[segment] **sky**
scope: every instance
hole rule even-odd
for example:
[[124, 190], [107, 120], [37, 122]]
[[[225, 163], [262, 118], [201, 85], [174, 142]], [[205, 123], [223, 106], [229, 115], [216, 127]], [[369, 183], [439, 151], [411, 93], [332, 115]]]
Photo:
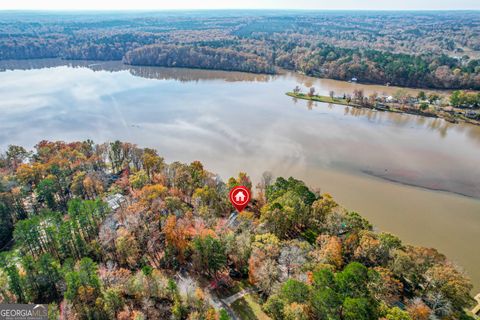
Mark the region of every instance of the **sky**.
[[331, 10], [432, 10], [480, 10], [480, 0], [406, 0], [396, 1], [374, 0], [338, 0], [334, 1], [330, 0], [172, 0], [117, 0], [113, 1], [97, 0], [6, 0], [0, 0], [0, 10], [161, 10], [184, 9], [308, 9]]

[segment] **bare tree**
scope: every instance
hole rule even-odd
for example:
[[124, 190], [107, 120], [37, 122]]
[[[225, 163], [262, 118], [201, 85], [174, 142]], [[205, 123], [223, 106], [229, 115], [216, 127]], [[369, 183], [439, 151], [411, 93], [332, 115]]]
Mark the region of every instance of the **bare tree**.
[[265, 188], [272, 184], [273, 178], [273, 174], [271, 172], [267, 171], [263, 172], [261, 182], [261, 183], [264, 187]]
[[368, 100], [369, 105], [374, 106], [377, 99], [378, 95], [375, 91], [374, 93], [370, 94]]
[[263, 292], [268, 295], [272, 293], [279, 284], [280, 276], [280, 271], [277, 262], [272, 259], [266, 259], [259, 267], [257, 271], [258, 283], [257, 281], [256, 286]]
[[358, 89], [354, 90], [353, 94], [354, 98], [355, 101], [359, 103], [363, 103], [364, 94], [363, 90], [356, 90]]
[[298, 241], [294, 240], [284, 244], [283, 248], [281, 250], [280, 256], [278, 260], [279, 264], [279, 267], [282, 272], [282, 278], [286, 279], [290, 278], [295, 271], [306, 262], [306, 255], [311, 249], [306, 243], [302, 243]]

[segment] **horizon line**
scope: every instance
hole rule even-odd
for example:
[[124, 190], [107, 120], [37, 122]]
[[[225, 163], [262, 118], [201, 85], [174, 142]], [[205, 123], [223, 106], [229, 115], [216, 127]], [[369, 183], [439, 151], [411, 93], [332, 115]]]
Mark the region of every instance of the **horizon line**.
[[409, 12], [423, 11], [427, 12], [450, 11], [480, 11], [480, 8], [470, 9], [471, 8], [453, 9], [426, 9], [422, 8], [414, 9], [364, 9], [360, 8], [344, 9], [322, 9], [300, 8], [173, 8], [163, 9], [151, 8], [129, 9], [106, 9], [102, 8], [96, 9], [55, 8], [47, 9], [4, 9], [0, 8], [0, 12], [70, 12], [74, 11], [77, 12], [81, 11], [86, 12], [158, 12], [181, 11], [309, 11], [313, 12], [317, 11], [359, 11], [382, 12], [396, 12], [400, 11]]

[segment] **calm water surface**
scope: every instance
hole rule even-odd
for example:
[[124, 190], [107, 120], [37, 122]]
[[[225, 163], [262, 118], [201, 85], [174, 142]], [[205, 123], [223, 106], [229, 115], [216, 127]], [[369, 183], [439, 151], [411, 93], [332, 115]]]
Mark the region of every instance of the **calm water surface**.
[[476, 247], [480, 233], [480, 127], [450, 124], [442, 120], [294, 100], [283, 94], [297, 85], [305, 88], [313, 85], [323, 95], [333, 90], [338, 94], [349, 93], [360, 87], [367, 93], [393, 94], [398, 88], [352, 84], [330, 80], [316, 79], [288, 73], [278, 76], [255, 75], [231, 72], [125, 66], [118, 63], [66, 62], [54, 60], [10, 61], [0, 63], [0, 138], [0, 149], [5, 149], [9, 143], [32, 147], [42, 139], [69, 141], [91, 139], [97, 142], [120, 140], [134, 142], [141, 146], [155, 147], [169, 161], [179, 160], [186, 162], [201, 160], [210, 171], [217, 172], [225, 179], [241, 171], [247, 171], [256, 181], [266, 169], [277, 175], [292, 176], [305, 180], [310, 186], [332, 194], [345, 207], [359, 212], [373, 222], [378, 229], [398, 234], [405, 242], [437, 248], [464, 267], [480, 291], [480, 256]]

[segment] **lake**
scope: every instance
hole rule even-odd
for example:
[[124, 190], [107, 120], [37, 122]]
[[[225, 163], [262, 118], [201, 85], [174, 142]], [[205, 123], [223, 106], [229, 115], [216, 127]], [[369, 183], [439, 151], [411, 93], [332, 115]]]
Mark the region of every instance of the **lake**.
[[284, 94], [298, 85], [305, 89], [313, 85], [318, 93], [327, 95], [331, 89], [338, 95], [360, 88], [367, 93], [392, 94], [399, 88], [356, 84], [323, 79], [317, 79], [290, 73], [275, 76], [216, 71], [125, 66], [118, 62], [85, 62], [52, 60], [0, 61], [0, 150], [11, 144], [32, 147], [42, 139], [69, 141], [91, 139], [99, 143], [118, 139], [135, 143], [143, 147], [155, 147], [167, 161], [202, 161], [208, 170], [219, 173], [224, 180], [245, 170], [256, 182], [267, 169], [277, 176], [294, 176], [307, 182], [312, 188], [331, 193], [340, 204], [365, 216], [380, 230], [397, 234], [407, 243], [437, 248], [463, 267], [475, 282], [475, 290], [480, 290], [480, 256], [476, 247], [480, 231], [480, 127], [466, 124], [451, 124], [443, 120], [296, 100]]

